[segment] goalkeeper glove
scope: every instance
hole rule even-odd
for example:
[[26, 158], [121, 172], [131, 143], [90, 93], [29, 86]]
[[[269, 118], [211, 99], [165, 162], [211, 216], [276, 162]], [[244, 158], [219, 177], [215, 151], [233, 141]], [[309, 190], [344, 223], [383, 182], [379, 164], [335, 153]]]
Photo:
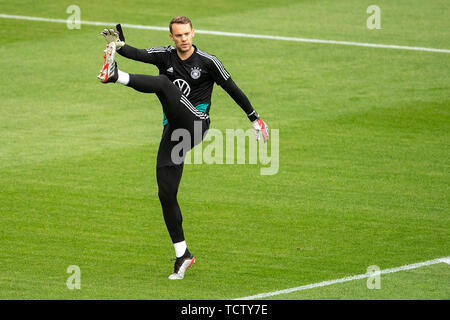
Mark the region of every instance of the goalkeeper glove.
[[119, 39], [121, 38], [125, 39], [122, 37], [124, 36], [120, 37], [118, 32], [112, 29], [107, 29], [105, 28], [101, 33], [105, 38], [105, 39], [107, 42], [108, 43], [114, 42], [116, 45], [116, 50], [118, 50], [125, 45], [125, 44], [124, 40]]
[[265, 143], [268, 141], [269, 135], [269, 130], [267, 124], [260, 118], [252, 122], [256, 140], [258, 141], [260, 137], [260, 133], [262, 133], [262, 135], [264, 143]]
[[117, 24], [116, 27], [116, 31], [119, 35], [120, 42], [121, 41], [125, 42], [125, 40], [121, 26], [121, 24]]

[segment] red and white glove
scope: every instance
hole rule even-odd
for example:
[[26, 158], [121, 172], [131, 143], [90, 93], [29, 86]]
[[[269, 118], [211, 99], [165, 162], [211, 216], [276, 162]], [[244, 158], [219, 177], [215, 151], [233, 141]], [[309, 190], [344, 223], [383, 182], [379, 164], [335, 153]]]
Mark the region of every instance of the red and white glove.
[[260, 137], [260, 133], [262, 134], [263, 140], [265, 144], [268, 140], [269, 136], [269, 129], [266, 123], [261, 119], [258, 119], [254, 121], [253, 120], [252, 125], [255, 133], [255, 137], [257, 141], [258, 141]]

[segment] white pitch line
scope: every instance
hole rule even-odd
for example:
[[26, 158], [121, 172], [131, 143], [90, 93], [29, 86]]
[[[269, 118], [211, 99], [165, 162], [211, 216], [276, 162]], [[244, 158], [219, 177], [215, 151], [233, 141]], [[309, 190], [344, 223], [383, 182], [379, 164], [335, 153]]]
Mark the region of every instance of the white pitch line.
[[362, 279], [372, 276], [380, 274], [388, 274], [397, 272], [402, 271], [410, 270], [432, 265], [440, 263], [445, 263], [449, 264], [450, 260], [450, 257], [445, 257], [422, 262], [388, 269], [380, 270], [379, 272], [362, 274], [346, 277], [338, 279], [320, 282], [287, 289], [271, 292], [258, 294], [250, 296], [233, 299], [234, 300], [251, 300], [260, 299], [283, 294], [287, 294], [293, 292], [306, 290], [321, 287]]
[[[422, 47], [379, 44], [331, 40], [315, 39], [291, 37], [276, 36], [240, 33], [227, 32], [204, 30], [196, 30], [196, 33], [201, 34], [206, 34], [224, 36], [247, 38], [288, 41], [324, 44], [341, 45], [379, 48], [405, 50], [444, 53], [450, 53], [450, 49], [442, 49]], [[60, 23], [67, 23], [67, 19], [55, 19], [39, 17], [24, 16], [4, 14], [0, 14], [0, 18], [22, 20], [47, 22]], [[168, 27], [163, 27], [122, 23], [123, 27], [146, 30], [169, 31]], [[80, 21], [80, 24], [102, 26], [113, 26], [117, 23], [111, 22]]]

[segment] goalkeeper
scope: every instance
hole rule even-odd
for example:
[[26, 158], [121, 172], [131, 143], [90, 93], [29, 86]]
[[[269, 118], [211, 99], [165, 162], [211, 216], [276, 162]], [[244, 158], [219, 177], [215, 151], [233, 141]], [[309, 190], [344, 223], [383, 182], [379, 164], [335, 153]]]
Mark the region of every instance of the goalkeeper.
[[[173, 147], [179, 142], [172, 141], [171, 137], [173, 131], [180, 128], [188, 130], [191, 135], [190, 148], [201, 142], [210, 124], [209, 113], [211, 106], [211, 97], [214, 83], [220, 85], [244, 111], [252, 123], [257, 141], [262, 134], [265, 143], [268, 138], [268, 127], [261, 119], [246, 96], [237, 86], [219, 60], [214, 56], [202, 51], [192, 44], [194, 33], [191, 21], [186, 17], [180, 16], [173, 19], [170, 23], [170, 37], [175, 46], [157, 47], [146, 49], [137, 49], [126, 44], [120, 25], [115, 26], [117, 30], [105, 29], [102, 33], [108, 43], [104, 56], [105, 60], [103, 67], [98, 77], [102, 83], [116, 82], [131, 87], [140, 92], [156, 94], [161, 103], [164, 114], [163, 123], [163, 132], [157, 156], [157, 166], [156, 170], [159, 196], [165, 222], [175, 250], [176, 259], [174, 266], [174, 270], [168, 279], [183, 279], [185, 272], [196, 260], [187, 247], [182, 226], [182, 215], [177, 199], [177, 193], [183, 170], [183, 164], [173, 160], [171, 156]], [[155, 76], [125, 73], [117, 68], [117, 64], [114, 59], [116, 51], [122, 56], [134, 60], [152, 64], [158, 67], [159, 75]], [[194, 124], [201, 129], [201, 135], [194, 132]]]

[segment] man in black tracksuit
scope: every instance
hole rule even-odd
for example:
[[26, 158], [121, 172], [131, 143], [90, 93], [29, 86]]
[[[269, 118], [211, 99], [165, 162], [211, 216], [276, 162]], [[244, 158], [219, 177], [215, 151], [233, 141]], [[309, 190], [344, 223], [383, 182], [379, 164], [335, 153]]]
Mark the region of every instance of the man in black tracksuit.
[[[183, 170], [183, 162], [173, 160], [172, 148], [180, 142], [171, 140], [173, 131], [180, 128], [187, 130], [190, 134], [191, 140], [188, 146], [192, 147], [201, 142], [210, 125], [209, 112], [211, 105], [211, 97], [214, 83], [220, 85], [244, 111], [253, 125], [257, 140], [261, 131], [265, 142], [268, 137], [268, 127], [259, 117], [246, 96], [237, 86], [219, 60], [214, 56], [202, 51], [192, 44], [194, 33], [191, 22], [188, 18], [181, 16], [173, 19], [170, 24], [170, 36], [176, 46], [156, 47], [145, 49], [137, 49], [126, 44], [119, 24], [118, 31], [105, 29], [103, 33], [108, 43], [105, 53], [105, 63], [98, 78], [103, 82], [117, 82], [133, 88], [138, 91], [148, 93], [155, 93], [160, 100], [164, 113], [163, 124], [164, 128], [157, 156], [157, 178], [160, 200], [166, 225], [175, 248], [176, 258], [174, 270], [168, 279], [183, 279], [186, 269], [192, 265], [196, 260], [187, 248], [182, 226], [182, 216], [177, 200], [177, 193]], [[138, 61], [152, 64], [158, 67], [160, 75], [154, 76], [135, 74], [128, 74], [117, 69], [117, 63], [113, 60], [116, 49], [121, 56]], [[201, 136], [197, 131], [193, 128], [201, 128]], [[177, 155], [183, 160], [184, 155]]]

